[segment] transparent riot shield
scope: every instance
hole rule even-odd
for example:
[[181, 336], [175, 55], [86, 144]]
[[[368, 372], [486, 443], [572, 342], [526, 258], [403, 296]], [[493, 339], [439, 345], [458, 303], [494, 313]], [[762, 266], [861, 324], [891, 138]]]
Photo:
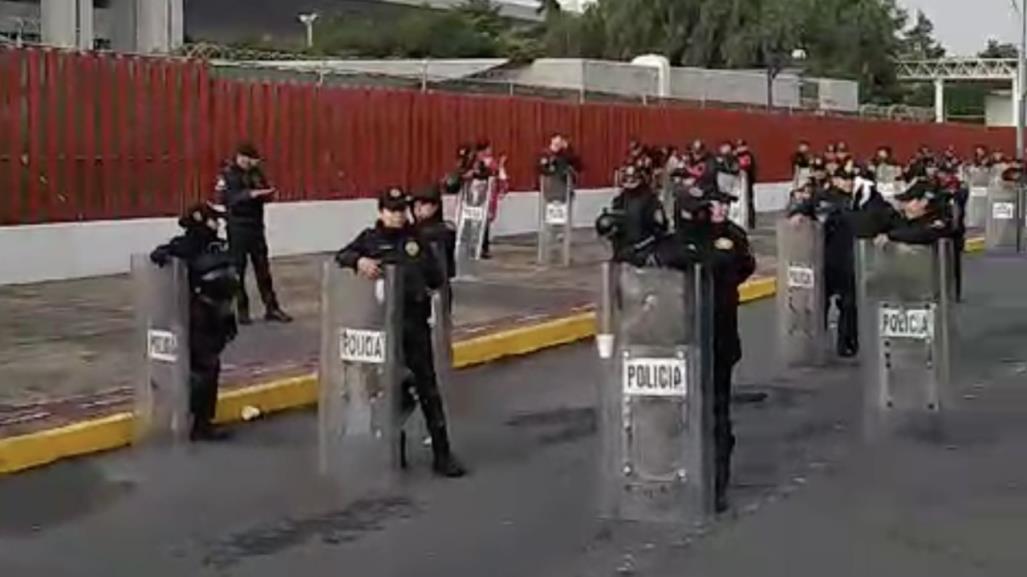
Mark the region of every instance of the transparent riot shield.
[[950, 401], [950, 339], [952, 256], [951, 240], [945, 239], [934, 245], [909, 245], [892, 242], [879, 246], [871, 240], [860, 240], [857, 245], [857, 264], [860, 324], [865, 389], [866, 433], [871, 438], [891, 434], [934, 429], [940, 422], [941, 412]]
[[1001, 250], [1016, 249], [1016, 203], [1018, 192], [1018, 183], [1005, 181], [1000, 176], [992, 179], [988, 192], [985, 231], [986, 249], [991, 250]]
[[[444, 390], [446, 386], [451, 380], [453, 362], [452, 347], [453, 322], [452, 315], [452, 288], [449, 282], [448, 270], [449, 266], [447, 257], [445, 253], [446, 249], [443, 242], [439, 241], [428, 244], [442, 272], [444, 281], [442, 287], [432, 293], [432, 308], [430, 322], [432, 333], [433, 357], [439, 388]], [[444, 393], [442, 398], [448, 398]]]
[[600, 481], [601, 514], [607, 518], [678, 523], [701, 520], [711, 513], [713, 492], [712, 385], [712, 291], [707, 273], [698, 267], [687, 273], [663, 269], [638, 269], [625, 265], [603, 264], [604, 283], [598, 345], [605, 376], [600, 396], [602, 449]]
[[729, 219], [743, 229], [748, 230], [748, 215], [747, 176], [743, 171], [738, 174], [718, 173], [717, 178], [717, 183], [720, 190], [737, 198], [737, 201], [731, 204], [729, 212]]
[[900, 192], [903, 188], [903, 183], [901, 182], [902, 170], [899, 166], [882, 164], [877, 166], [875, 174], [877, 188], [882, 197], [889, 202], [894, 202], [894, 196]]
[[781, 219], [777, 227], [777, 251], [778, 257], [777, 296], [779, 357], [787, 367], [818, 366], [826, 360], [826, 347], [824, 266], [824, 236], [822, 223], [814, 219], [805, 219], [794, 224], [790, 219]]
[[811, 173], [810, 168], [796, 168], [794, 174], [792, 186], [792, 191], [801, 188], [809, 181]]
[[964, 178], [969, 190], [966, 213], [966, 226], [972, 228], [982, 228], [986, 226], [988, 210], [988, 191], [992, 176], [992, 170], [988, 167], [968, 166], [965, 171]]
[[574, 191], [573, 177], [569, 174], [547, 175], [540, 178], [538, 246], [537, 261], [540, 266], [549, 266], [554, 260], [565, 266], [570, 266], [572, 242]]
[[401, 276], [394, 265], [385, 266], [382, 278], [374, 281], [359, 277], [352, 270], [339, 268], [332, 262], [325, 262], [322, 277], [322, 324], [319, 381], [319, 461], [322, 474], [349, 482], [361, 479], [373, 482], [388, 481], [399, 467], [399, 417], [401, 413], [402, 347], [401, 339], [402, 303]]
[[189, 382], [190, 372], [189, 323], [190, 297], [187, 268], [184, 262], [173, 258], [162, 268], [151, 263], [148, 254], [131, 255], [130, 265], [133, 285], [136, 325], [136, 348], [141, 369], [135, 380], [134, 401], [135, 442], [176, 442], [186, 439], [189, 431]]
[[489, 210], [495, 189], [495, 178], [486, 179], [474, 179], [466, 183], [461, 191], [457, 211], [456, 273], [458, 277], [467, 278], [474, 276], [474, 262], [480, 259], [489, 221]]

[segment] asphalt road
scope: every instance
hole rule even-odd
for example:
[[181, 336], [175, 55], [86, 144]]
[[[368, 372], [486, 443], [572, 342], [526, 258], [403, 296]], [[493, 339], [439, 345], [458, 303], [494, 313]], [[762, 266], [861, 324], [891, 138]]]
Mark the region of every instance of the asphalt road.
[[592, 345], [577, 345], [459, 373], [448, 390], [457, 450], [475, 471], [470, 478], [452, 481], [431, 478], [423, 461], [396, 487], [383, 491], [358, 478], [344, 486], [317, 477], [315, 418], [300, 412], [242, 428], [232, 444], [171, 450], [136, 450], [67, 462], [31, 473], [0, 479], [0, 576], [281, 576], [562, 577], [620, 575], [758, 576], [1022, 576], [1027, 556], [1027, 386], [1027, 307], [1020, 287], [1027, 286], [1027, 263], [1006, 258], [979, 258], [967, 262], [968, 301], [959, 308], [955, 379], [959, 393], [943, 438], [902, 437], [877, 446], [864, 444], [861, 433], [860, 378], [853, 365], [841, 362], [819, 370], [783, 371], [774, 365], [773, 302], [745, 306], [742, 318], [746, 357], [738, 373], [739, 389], [768, 392], [766, 403], [736, 406], [738, 437], [733, 512], [704, 527], [605, 523], [593, 514], [597, 440], [594, 408], [598, 375]]

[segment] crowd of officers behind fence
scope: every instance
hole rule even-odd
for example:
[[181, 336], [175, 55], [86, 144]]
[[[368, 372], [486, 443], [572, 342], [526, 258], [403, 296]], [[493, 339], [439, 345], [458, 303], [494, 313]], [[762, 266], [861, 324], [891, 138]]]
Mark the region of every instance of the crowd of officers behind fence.
[[[756, 265], [746, 231], [756, 228], [754, 185], [758, 178], [756, 158], [744, 140], [722, 143], [712, 152], [698, 139], [684, 153], [673, 147], [655, 148], [633, 141], [616, 176], [618, 193], [596, 221], [596, 231], [612, 245], [612, 261], [639, 267], [660, 267], [685, 270], [700, 262], [712, 271], [714, 288], [714, 397], [717, 509], [725, 509], [733, 439], [730, 416], [731, 374], [742, 354], [738, 328], [738, 287], [753, 274]], [[968, 189], [960, 174], [968, 166], [998, 169], [1002, 179], [1018, 180], [1022, 166], [978, 146], [970, 160], [962, 162], [951, 148], [938, 155], [924, 146], [901, 168], [886, 145], [864, 164], [855, 159], [844, 142], [833, 143], [818, 155], [803, 141], [792, 158], [797, 176], [786, 211], [789, 220], [816, 219], [823, 223], [825, 240], [825, 282], [829, 301], [838, 307], [837, 353], [844, 358], [856, 355], [859, 347], [856, 316], [854, 245], [857, 238], [927, 245], [943, 237], [953, 238], [959, 254], [963, 247]], [[161, 266], [174, 256], [187, 262], [192, 287], [191, 330], [193, 439], [221, 439], [212, 426], [221, 351], [237, 332], [236, 325], [250, 322], [248, 302], [238, 276], [252, 260], [268, 321], [287, 322], [291, 319], [280, 309], [271, 281], [264, 230], [264, 205], [275, 193], [260, 170], [257, 150], [244, 144], [218, 177], [217, 201], [191, 207], [179, 221], [186, 234], [155, 250], [151, 259]], [[338, 254], [338, 263], [372, 277], [388, 251], [407, 250], [408, 243], [391, 240], [418, 238], [424, 224], [437, 225], [441, 218], [441, 195], [460, 193], [469, 181], [487, 179], [496, 183], [487, 214], [491, 223], [507, 188], [505, 157], [495, 154], [489, 141], [459, 147], [456, 168], [435, 185], [412, 196], [395, 187], [381, 192], [377, 222]], [[406, 320], [404, 340], [412, 342], [408, 352], [433, 439], [436, 472], [459, 477], [464, 469], [451, 454], [429, 350], [424, 306], [411, 306], [418, 318]], [[576, 177], [584, 168], [565, 135], [555, 133], [540, 157], [538, 175]], [[902, 190], [887, 201], [876, 183], [885, 174], [901, 174]], [[737, 191], [745, 195], [744, 228], [727, 217]], [[744, 189], [720, 190], [718, 174], [746, 175]], [[228, 219], [227, 244], [216, 233], [220, 219]], [[434, 208], [426, 218], [419, 218], [423, 206]], [[448, 241], [448, 261], [452, 267], [452, 240]], [[487, 231], [482, 257], [489, 257]], [[957, 277], [956, 294], [960, 299], [962, 282]]]

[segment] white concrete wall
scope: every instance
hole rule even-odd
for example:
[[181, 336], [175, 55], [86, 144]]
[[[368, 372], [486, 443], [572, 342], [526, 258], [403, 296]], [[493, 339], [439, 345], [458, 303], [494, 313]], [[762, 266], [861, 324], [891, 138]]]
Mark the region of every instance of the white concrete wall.
[[1011, 91], [996, 91], [987, 95], [985, 103], [986, 125], [990, 127], [1009, 127], [1014, 126], [1014, 109], [1011, 95]]
[[[128, 271], [131, 253], [147, 252], [179, 232], [176, 217], [124, 220], [0, 227], [0, 285], [17, 284], [124, 273]], [[298, 255], [336, 250], [349, 241], [374, 218], [377, 203], [371, 199], [342, 201], [321, 201], [273, 204], [268, 206], [267, 219], [269, 242], [273, 256]], [[498, 236], [533, 232], [537, 226], [538, 193], [511, 193], [503, 202], [493, 231]], [[602, 208], [608, 205], [615, 192], [611, 189], [579, 191], [574, 219], [576, 227], [591, 227]], [[757, 210], [762, 212], [781, 210], [787, 201], [788, 182], [757, 185]], [[447, 197], [447, 214], [453, 215], [452, 199]]]

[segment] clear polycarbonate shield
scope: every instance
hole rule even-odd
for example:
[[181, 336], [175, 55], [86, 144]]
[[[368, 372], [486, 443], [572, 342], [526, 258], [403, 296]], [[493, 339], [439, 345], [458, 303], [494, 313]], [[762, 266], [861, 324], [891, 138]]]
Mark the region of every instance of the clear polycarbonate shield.
[[444, 281], [440, 288], [432, 292], [431, 299], [432, 311], [431, 309], [430, 325], [432, 332], [433, 357], [439, 388], [444, 389], [451, 381], [453, 361], [452, 346], [453, 321], [452, 316], [452, 288], [449, 282], [448, 270], [449, 266], [446, 251], [445, 243], [441, 241], [430, 242], [429, 247], [441, 270]]
[[988, 192], [993, 173], [990, 167], [968, 166], [965, 171], [964, 178], [969, 191], [969, 197], [967, 201], [966, 218], [966, 226], [972, 228], [982, 228], [986, 226], [988, 209]]
[[360, 277], [350, 269], [341, 269], [332, 262], [325, 262], [322, 275], [322, 325], [319, 382], [319, 461], [322, 474], [354, 483], [359, 479], [375, 483], [390, 480], [394, 471], [399, 468], [399, 437], [401, 408], [402, 350], [401, 334], [402, 308], [401, 276], [394, 265], [384, 266], [381, 279], [371, 280]]
[[818, 366], [826, 360], [826, 347], [824, 265], [824, 235], [822, 223], [814, 219], [804, 219], [794, 222], [790, 219], [781, 219], [777, 226], [777, 250], [778, 258], [777, 295], [779, 357], [785, 366]]
[[597, 342], [605, 374], [600, 397], [602, 450], [600, 480], [601, 515], [613, 519], [683, 523], [703, 519], [712, 512], [712, 332], [711, 284], [704, 270], [697, 268], [687, 273], [656, 268], [638, 269], [625, 265], [605, 264], [602, 277], [607, 286], [603, 290], [600, 332]]
[[796, 168], [794, 172], [792, 188], [794, 190], [801, 188], [809, 181], [811, 174], [810, 168]]
[[887, 201], [892, 202], [895, 195], [902, 191], [904, 185], [901, 180], [902, 176], [902, 170], [900, 166], [882, 164], [876, 167], [875, 172], [876, 185], [879, 192]]
[[988, 190], [985, 230], [986, 249], [991, 250], [1010, 250], [1015, 249], [1017, 232], [1016, 203], [1019, 190], [1019, 184], [1015, 182], [1009, 182], [999, 178], [994, 178]]
[[665, 179], [662, 187], [660, 191], [660, 200], [666, 214], [670, 217], [667, 224], [669, 231], [673, 232], [676, 227], [677, 196], [679, 192], [683, 190], [684, 186], [682, 179], [672, 177], [668, 175]]
[[857, 245], [857, 264], [860, 324], [865, 388], [866, 432], [870, 438], [927, 426], [932, 428], [939, 424], [942, 411], [951, 402], [950, 389], [951, 311], [952, 243], [946, 239], [935, 245], [912, 245], [890, 242], [880, 245], [871, 240], [860, 240]]
[[748, 210], [749, 200], [747, 194], [747, 175], [743, 172], [738, 174], [718, 173], [717, 178], [717, 183], [720, 190], [735, 197], [737, 200], [731, 204], [729, 211], [729, 219], [743, 229], [748, 230]]
[[480, 259], [489, 221], [489, 212], [496, 185], [495, 178], [473, 179], [466, 183], [461, 191], [457, 211], [456, 273], [459, 278], [467, 278], [475, 276], [474, 263]]
[[131, 255], [130, 265], [133, 285], [136, 326], [135, 348], [140, 369], [134, 381], [134, 442], [177, 442], [187, 438], [190, 426], [189, 403], [190, 356], [189, 337], [190, 296], [187, 267], [183, 261], [172, 259], [161, 268], [151, 262], [147, 254]]
[[573, 227], [574, 182], [571, 174], [557, 174], [555, 175], [545, 175], [540, 178], [539, 213], [539, 230], [537, 242], [537, 261], [540, 266], [549, 266], [555, 262], [568, 267], [571, 262]]

